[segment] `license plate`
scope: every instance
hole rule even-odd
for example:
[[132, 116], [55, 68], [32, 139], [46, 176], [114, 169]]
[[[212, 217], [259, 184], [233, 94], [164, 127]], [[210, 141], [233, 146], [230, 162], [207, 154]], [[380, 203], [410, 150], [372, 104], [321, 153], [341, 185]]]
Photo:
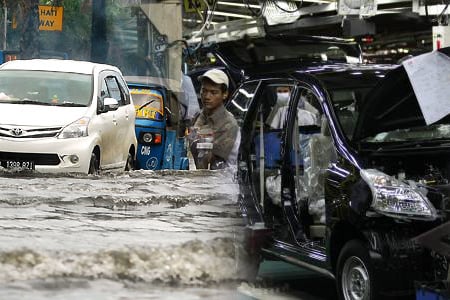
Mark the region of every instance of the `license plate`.
[[4, 160], [2, 161], [1, 162], [1, 166], [7, 169], [20, 170], [33, 170], [35, 169], [35, 165], [33, 161], [22, 161], [8, 160]]

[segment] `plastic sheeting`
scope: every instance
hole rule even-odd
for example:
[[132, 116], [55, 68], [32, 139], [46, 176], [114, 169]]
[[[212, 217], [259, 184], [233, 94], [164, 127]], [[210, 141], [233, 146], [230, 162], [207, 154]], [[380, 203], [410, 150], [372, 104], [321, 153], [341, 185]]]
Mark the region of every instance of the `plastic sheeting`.
[[274, 176], [268, 176], [266, 179], [266, 189], [267, 193], [272, 201], [273, 204], [276, 205], [281, 206], [281, 176], [282, 175], [278, 174]]
[[309, 214], [314, 217], [315, 224], [316, 223], [325, 224], [325, 219], [326, 221], [325, 214], [325, 200], [326, 199], [322, 198], [314, 201], [309, 201], [308, 210]]
[[[296, 194], [298, 201], [308, 201], [308, 211], [313, 217], [315, 223], [325, 223], [325, 210], [324, 187], [325, 172], [333, 156], [334, 149], [331, 137], [321, 134], [315, 134], [310, 136], [305, 135], [301, 135], [299, 140], [302, 157], [304, 170], [303, 175], [299, 174], [296, 177]], [[265, 183], [267, 193], [273, 204], [281, 206], [281, 176], [279, 172], [275, 175], [266, 177]]]
[[306, 148], [304, 159], [304, 174], [301, 185], [305, 187], [305, 191], [307, 196], [309, 212], [313, 217], [315, 222], [320, 223], [325, 223], [325, 217], [324, 182], [325, 172], [332, 158], [334, 150], [332, 141], [330, 136], [328, 136], [321, 134], [315, 134], [310, 137], [307, 149]]

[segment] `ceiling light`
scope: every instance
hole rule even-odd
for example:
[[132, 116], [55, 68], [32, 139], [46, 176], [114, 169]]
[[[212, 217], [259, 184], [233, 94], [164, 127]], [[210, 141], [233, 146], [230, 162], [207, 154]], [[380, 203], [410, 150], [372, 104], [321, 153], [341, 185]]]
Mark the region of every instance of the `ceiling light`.
[[189, 19], [183, 18], [182, 21], [187, 22], [204, 23], [200, 20], [194, 19]]
[[[197, 19], [193, 19], [183, 18], [182, 21], [185, 22], [192, 22], [190, 23], [194, 22], [199, 24], [201, 23], [205, 23], [202, 21]], [[209, 22], [209, 24], [211, 24], [216, 25], [220, 23], [213, 21]]]

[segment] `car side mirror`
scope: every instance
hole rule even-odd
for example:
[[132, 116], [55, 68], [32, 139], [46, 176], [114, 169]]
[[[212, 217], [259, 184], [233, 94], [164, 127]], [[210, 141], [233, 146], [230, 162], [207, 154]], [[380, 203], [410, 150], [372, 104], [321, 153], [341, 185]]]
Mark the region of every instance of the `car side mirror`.
[[117, 110], [119, 106], [119, 102], [114, 98], [113, 98], [108, 97], [103, 99], [104, 111], [110, 111]]

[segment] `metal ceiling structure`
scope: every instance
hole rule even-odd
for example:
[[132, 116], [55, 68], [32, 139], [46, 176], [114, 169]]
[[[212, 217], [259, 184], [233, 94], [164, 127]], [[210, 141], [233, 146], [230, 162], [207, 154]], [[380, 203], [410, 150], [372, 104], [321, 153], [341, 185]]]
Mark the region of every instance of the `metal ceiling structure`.
[[433, 50], [435, 29], [445, 27], [444, 31], [449, 33], [447, 45], [450, 45], [450, 31], [447, 27], [448, 23], [448, 4], [441, 4], [450, 0], [183, 0], [183, 36], [192, 47], [196, 48], [201, 44], [240, 39], [245, 35], [263, 36], [268, 33], [286, 33], [354, 38], [361, 44], [366, 62], [385, 63], [395, 62], [406, 55], [414, 55]]
[[438, 24], [447, 25], [447, 5], [431, 3], [435, 0], [304, 0], [300, 1], [284, 0], [240, 0], [184, 0], [183, 15], [184, 34], [187, 39], [200, 36], [210, 35], [229, 30], [247, 30], [252, 22], [267, 29], [280, 32], [295, 31], [299, 33], [340, 36], [352, 36], [410, 30], [420, 31]]

